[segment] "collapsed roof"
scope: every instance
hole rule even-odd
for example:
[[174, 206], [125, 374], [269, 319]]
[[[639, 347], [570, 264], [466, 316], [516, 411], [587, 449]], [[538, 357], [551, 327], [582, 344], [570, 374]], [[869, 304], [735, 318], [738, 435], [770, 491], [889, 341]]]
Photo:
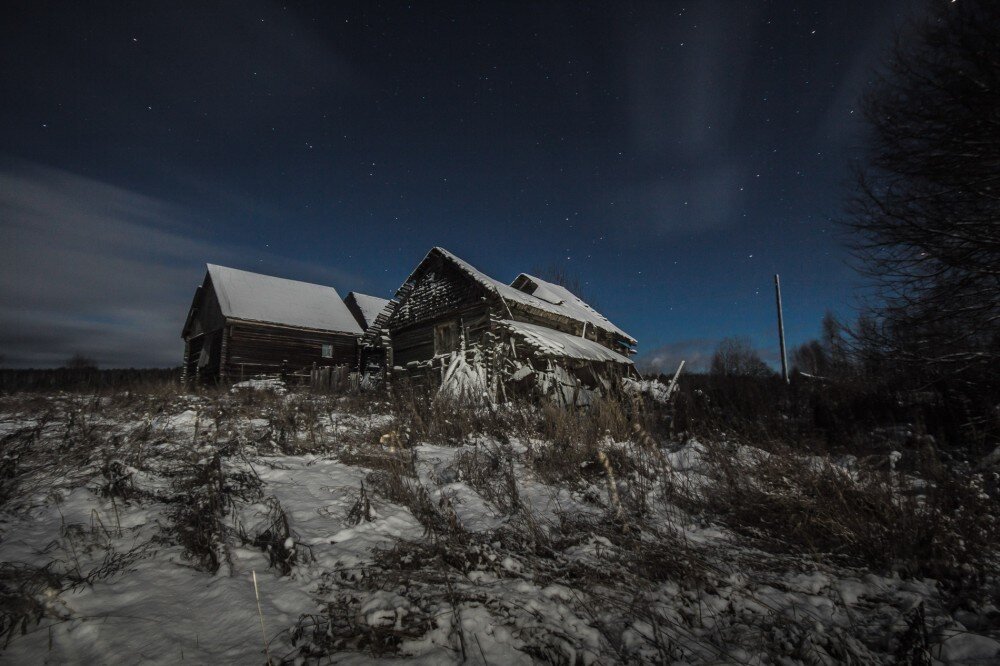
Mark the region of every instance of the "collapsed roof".
[[582, 337], [562, 332], [540, 325], [508, 320], [503, 320], [499, 323], [506, 327], [525, 344], [543, 358], [566, 357], [586, 361], [609, 362], [632, 365], [632, 360], [598, 343]]
[[594, 327], [621, 338], [633, 346], [637, 341], [619, 328], [581, 299], [562, 286], [548, 282], [524, 273], [520, 274], [510, 286], [485, 274], [444, 248], [436, 247], [428, 253], [428, 257], [435, 252], [449, 260], [461, 270], [489, 290], [495, 293], [505, 302], [509, 301], [519, 305], [568, 318]]
[[296, 327], [361, 335], [363, 331], [356, 320], [335, 289], [331, 287], [271, 276], [216, 265], [208, 264], [207, 269], [224, 317]]

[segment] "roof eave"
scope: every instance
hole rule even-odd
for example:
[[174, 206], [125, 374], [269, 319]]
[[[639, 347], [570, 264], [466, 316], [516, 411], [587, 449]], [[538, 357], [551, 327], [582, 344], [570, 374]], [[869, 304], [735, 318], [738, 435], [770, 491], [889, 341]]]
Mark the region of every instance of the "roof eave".
[[330, 329], [302, 326], [292, 324], [263, 320], [258, 320], [228, 316], [225, 318], [228, 323], [242, 323], [256, 325], [262, 325], [295, 330], [347, 336], [357, 338], [363, 336], [364, 331], [358, 332], [353, 332], [334, 329]]

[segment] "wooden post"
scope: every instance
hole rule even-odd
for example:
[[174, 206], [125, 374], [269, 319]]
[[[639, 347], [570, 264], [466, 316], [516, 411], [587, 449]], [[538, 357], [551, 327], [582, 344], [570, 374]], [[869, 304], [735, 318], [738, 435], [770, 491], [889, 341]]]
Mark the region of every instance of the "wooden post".
[[391, 339], [386, 335], [385, 352], [385, 358], [384, 362], [385, 372], [384, 378], [387, 391], [391, 396], [391, 383], [393, 378], [394, 356], [393, 350], [391, 344]]
[[775, 274], [774, 278], [776, 294], [778, 329], [781, 361], [782, 375], [784, 382], [789, 383], [785, 340], [783, 322], [783, 317], [779, 275]]
[[190, 360], [190, 343], [186, 338], [184, 344], [183, 365], [181, 375], [181, 383], [185, 388], [188, 387], [189, 379], [189, 371], [188, 371]]
[[685, 364], [685, 360], [681, 360], [679, 365], [673, 377], [668, 386], [667, 393], [667, 397], [670, 397], [673, 393], [676, 390], [679, 378]]
[[225, 381], [227, 377], [228, 349], [228, 340], [231, 333], [231, 327], [224, 327], [222, 330], [222, 336], [219, 373], [220, 381]]

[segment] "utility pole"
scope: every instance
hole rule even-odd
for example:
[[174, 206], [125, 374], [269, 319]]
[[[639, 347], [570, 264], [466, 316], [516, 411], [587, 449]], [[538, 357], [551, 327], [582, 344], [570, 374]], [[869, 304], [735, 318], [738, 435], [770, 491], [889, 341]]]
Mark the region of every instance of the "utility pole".
[[782, 306], [779, 275], [775, 274], [774, 279], [776, 294], [777, 316], [781, 360], [782, 376], [785, 383], [789, 383], [785, 341], [783, 322]]

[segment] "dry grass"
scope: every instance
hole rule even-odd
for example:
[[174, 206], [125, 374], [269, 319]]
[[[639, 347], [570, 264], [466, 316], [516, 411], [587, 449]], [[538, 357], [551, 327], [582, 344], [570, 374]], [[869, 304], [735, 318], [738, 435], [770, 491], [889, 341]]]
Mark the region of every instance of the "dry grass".
[[[955, 471], [938, 459], [916, 464], [901, 472], [863, 460], [848, 466], [826, 456], [809, 456], [772, 437], [764, 450], [732, 444], [731, 434], [705, 439], [707, 486], [676, 483], [665, 457], [674, 435], [669, 413], [643, 404], [605, 400], [580, 411], [519, 403], [493, 409], [437, 401], [418, 391], [396, 391], [391, 401], [350, 395], [208, 391], [186, 396], [165, 390], [154, 394], [51, 398], [4, 396], [5, 406], [32, 421], [0, 439], [0, 498], [8, 503], [43, 488], [86, 484], [114, 503], [164, 501], [170, 521], [161, 534], [163, 543], [180, 544], [196, 568], [215, 573], [226, 563], [232, 543], [261, 548], [277, 573], [288, 574], [311, 559], [278, 501], [270, 497], [245, 457], [257, 454], [317, 454], [365, 468], [365, 477], [343, 518], [353, 526], [376, 519], [373, 503], [389, 502], [406, 507], [426, 531], [420, 542], [395, 541], [358, 570], [329, 572], [328, 586], [316, 592], [330, 601], [317, 612], [305, 614], [289, 635], [296, 647], [290, 658], [322, 659], [344, 649], [390, 657], [443, 621], [456, 623], [452, 634], [461, 638], [460, 609], [481, 606], [518, 634], [532, 658], [571, 664], [566, 635], [535, 618], [515, 590], [550, 586], [568, 591], [564, 603], [600, 633], [604, 650], [618, 661], [737, 661], [727, 647], [742, 640], [762, 653], [808, 661], [820, 653], [856, 660], [851, 636], [816, 633], [808, 618], [790, 620], [776, 612], [753, 616], [708, 602], [736, 571], [746, 580], [770, 580], [791, 564], [934, 577], [942, 582], [953, 603], [994, 591], [999, 512], [988, 479]], [[0, 566], [0, 635], [5, 639], [59, 613], [45, 605], [46, 589], [62, 589], [122, 571], [143, 552], [110, 553], [108, 561], [88, 569], [76, 560], [72, 548], [110, 542], [116, 526], [67, 526], [61, 538], [63, 566], [57, 571]], [[496, 509], [500, 526], [480, 533], [463, 529], [450, 498], [420, 483], [416, 444], [460, 446], [450, 470]], [[555, 523], [543, 523], [527, 502], [524, 477], [590, 502], [591, 511], [562, 512]], [[686, 540], [683, 525], [718, 522], [741, 539], [731, 562], [719, 563], [727, 556]], [[158, 414], [174, 415], [191, 408], [198, 413], [198, 427], [183, 447], [160, 447], [162, 431], [149, 425]], [[391, 592], [405, 598], [406, 616], [373, 623], [361, 616], [362, 600], [374, 592]], [[900, 638], [878, 637], [901, 654], [920, 654], [925, 618], [912, 616]], [[155, 496], [135, 480], [151, 470], [172, 481]], [[263, 505], [263, 519], [250, 531], [239, 522], [240, 510]], [[663, 608], [663, 590], [670, 590], [680, 608]], [[455, 648], [474, 660], [476, 647], [460, 641]], [[42, 439], [55, 445], [58, 457], [38, 448]]]
[[173, 526], [166, 538], [175, 538], [183, 547], [188, 558], [194, 562], [197, 568], [212, 573], [217, 572], [223, 562], [231, 563], [225, 518], [231, 507], [227, 494], [221, 456], [217, 453], [208, 460], [191, 463], [175, 481], [174, 495], [171, 499], [174, 508], [168, 514]]
[[295, 566], [315, 559], [309, 546], [301, 542], [291, 528], [287, 515], [276, 498], [268, 497], [263, 501], [267, 508], [262, 527], [254, 534], [249, 536], [243, 529], [239, 531], [241, 541], [261, 549], [268, 557], [270, 567], [275, 569], [282, 575], [289, 575]]
[[834, 463], [828, 458], [803, 456], [786, 448], [766, 452], [717, 443], [709, 447], [713, 482], [698, 498], [689, 498], [692, 507], [699, 505], [721, 517], [731, 529], [754, 538], [773, 550], [803, 553], [833, 561], [870, 567], [879, 571], [895, 570], [906, 575], [929, 576], [963, 590], [973, 590], [995, 567], [995, 545], [1000, 537], [1000, 505], [984, 491], [981, 475], [960, 474], [937, 465], [918, 482], [885, 464], [877, 466], [862, 460], [851, 469]]
[[476, 447], [471, 451], [463, 451], [458, 454], [454, 463], [459, 479], [466, 482], [503, 515], [508, 516], [523, 510], [513, 465], [513, 457], [497, 445], [484, 444]]

